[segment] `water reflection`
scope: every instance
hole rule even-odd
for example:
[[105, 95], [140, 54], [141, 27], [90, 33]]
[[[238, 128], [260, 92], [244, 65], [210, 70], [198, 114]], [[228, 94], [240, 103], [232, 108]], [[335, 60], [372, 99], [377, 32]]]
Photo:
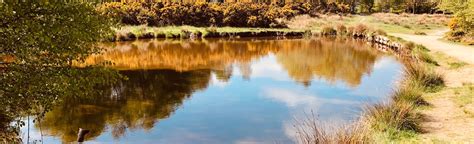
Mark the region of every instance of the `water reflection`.
[[295, 43], [290, 46], [283, 46], [283, 50], [280, 50], [277, 54], [277, 58], [279, 62], [288, 72], [293, 79], [306, 85], [308, 85], [314, 77], [321, 78], [333, 83], [337, 80], [342, 80], [351, 86], [355, 86], [359, 85], [363, 74], [370, 74], [373, 65], [378, 56], [375, 51], [368, 49], [366, 44], [360, 41], [340, 39], [334, 40], [313, 40]]
[[224, 79], [229, 76], [232, 68], [230, 65], [235, 63], [241, 72], [244, 79], [249, 79], [252, 73], [250, 66], [252, 61], [271, 54], [275, 54], [278, 61], [295, 81], [308, 85], [314, 77], [321, 78], [333, 83], [337, 80], [342, 80], [351, 86], [355, 86], [359, 84], [363, 74], [369, 74], [375, 61], [380, 55], [362, 41], [351, 39], [337, 38], [320, 38], [316, 39], [255, 40], [249, 39], [226, 40], [216, 39], [197, 41], [160, 41], [154, 40], [104, 44], [109, 50], [106, 54], [92, 57], [87, 60], [86, 64], [94, 64], [106, 60], [111, 61], [115, 64], [113, 67], [119, 69], [171, 69], [179, 71], [183, 71], [201, 69], [213, 69], [223, 71], [217, 75]]
[[[254, 40], [250, 39], [186, 41], [177, 41], [155, 40], [102, 44], [109, 48], [107, 53], [90, 57], [86, 64], [93, 64], [106, 60], [114, 62], [114, 67], [129, 78], [106, 90], [105, 94], [85, 98], [69, 97], [47, 114], [41, 124], [43, 131], [47, 135], [46, 142], [74, 141], [79, 127], [91, 129], [91, 133], [87, 137], [87, 141], [104, 142], [116, 141], [142, 143], [227, 143], [291, 143], [294, 132], [291, 128], [293, 116], [302, 116], [304, 112], [315, 111], [325, 120], [347, 121], [357, 116], [362, 103], [380, 101], [389, 92], [394, 82], [399, 76], [401, 65], [393, 58], [382, 55], [362, 42], [353, 40], [324, 38], [313, 39], [287, 39], [283, 40], [263, 39]], [[36, 123], [35, 130], [40, 127]]]
[[89, 128], [91, 131], [87, 138], [93, 138], [98, 136], [108, 127], [109, 127], [113, 137], [116, 138], [123, 136], [126, 131], [132, 131], [136, 129], [150, 130], [161, 119], [169, 117], [183, 102], [185, 99], [189, 98], [194, 91], [207, 87], [210, 74], [210, 70], [197, 70], [185, 72], [178, 72], [171, 70], [151, 70], [149, 71], [121, 71], [123, 75], [128, 77], [128, 80], [120, 82], [117, 86], [112, 88], [107, 96], [98, 96], [87, 99], [65, 99], [64, 102], [46, 115], [42, 123], [45, 132], [52, 135], [61, 136], [61, 139], [68, 142], [76, 140], [77, 136], [77, 130], [82, 127]]

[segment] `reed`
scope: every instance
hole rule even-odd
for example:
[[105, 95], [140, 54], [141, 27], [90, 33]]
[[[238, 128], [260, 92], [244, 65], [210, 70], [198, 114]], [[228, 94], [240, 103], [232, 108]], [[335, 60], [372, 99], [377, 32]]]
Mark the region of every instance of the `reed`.
[[304, 144], [338, 144], [342, 143], [347, 144], [358, 144], [367, 143], [369, 140], [369, 136], [368, 129], [364, 127], [363, 122], [359, 121], [349, 124], [344, 124], [339, 126], [335, 126], [327, 123], [323, 123], [312, 114], [301, 120], [296, 120], [295, 127], [297, 131], [296, 139], [297, 143]]

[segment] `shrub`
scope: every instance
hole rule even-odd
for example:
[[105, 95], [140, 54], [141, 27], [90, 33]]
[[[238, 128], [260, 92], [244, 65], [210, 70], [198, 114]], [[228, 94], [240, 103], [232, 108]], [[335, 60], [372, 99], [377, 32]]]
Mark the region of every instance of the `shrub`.
[[312, 5], [308, 3], [289, 3], [282, 5], [258, 3], [242, 3], [238, 2], [234, 3], [181, 3], [143, 2], [108, 2], [100, 5], [95, 9], [103, 15], [116, 18], [123, 24], [132, 25], [146, 25], [153, 26], [176, 25], [209, 26], [223, 26], [246, 27], [285, 27], [276, 19], [288, 19], [297, 15], [304, 14], [309, 14], [314, 9]]
[[355, 26], [354, 31], [355, 34], [366, 34], [366, 33], [368, 29], [369, 28], [365, 25], [363, 24], [359, 24]]
[[336, 35], [337, 33], [337, 32], [333, 27], [329, 26], [324, 26], [321, 31], [321, 35]]
[[410, 50], [414, 49], [416, 44], [410, 41], [411, 42], [405, 42], [403, 47], [409, 50]]
[[354, 34], [355, 28], [356, 27], [350, 26], [348, 27], [347, 28], [347, 34], [352, 35]]
[[347, 33], [347, 29], [343, 24], [339, 24], [336, 26], [337, 32], [337, 33], [343, 35], [341, 34], [346, 34]]

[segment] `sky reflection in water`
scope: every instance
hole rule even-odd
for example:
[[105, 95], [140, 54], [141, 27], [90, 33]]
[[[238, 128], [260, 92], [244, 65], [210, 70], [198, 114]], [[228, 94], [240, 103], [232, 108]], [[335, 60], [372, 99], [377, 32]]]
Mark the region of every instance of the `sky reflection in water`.
[[[313, 111], [322, 121], [345, 122], [357, 117], [363, 104], [384, 100], [401, 74], [402, 65], [395, 58], [381, 54], [368, 46], [364, 42], [341, 39], [315, 38], [313, 39], [273, 40], [253, 40], [249, 39], [229, 40], [173, 41], [154, 40], [109, 44], [103, 44], [104, 47], [115, 47], [104, 54], [89, 58], [86, 62], [90, 65], [107, 59], [117, 64], [112, 67], [120, 70], [130, 80], [121, 82], [116, 86], [110, 89], [108, 94], [91, 98], [66, 100], [46, 115], [41, 125], [46, 143], [54, 143], [75, 141], [78, 127], [86, 128], [92, 131], [87, 137], [88, 142], [152, 143], [292, 143], [295, 132], [293, 127], [294, 119], [304, 117]], [[34, 139], [39, 139], [39, 125], [35, 124], [30, 133]], [[26, 133], [25, 127], [22, 133]]]

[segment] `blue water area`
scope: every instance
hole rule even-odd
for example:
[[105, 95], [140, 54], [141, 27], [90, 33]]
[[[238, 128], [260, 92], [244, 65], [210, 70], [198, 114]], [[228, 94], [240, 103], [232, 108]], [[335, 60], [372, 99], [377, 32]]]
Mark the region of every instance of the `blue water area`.
[[[190, 143], [196, 144], [245, 143], [296, 143], [297, 127], [301, 119], [316, 118], [329, 125], [335, 126], [349, 122], [359, 116], [364, 105], [385, 101], [402, 75], [403, 66], [395, 57], [378, 52], [364, 42], [348, 39], [314, 38], [312, 39], [242, 39], [236, 40], [174, 41], [157, 40], [114, 44], [115, 48], [99, 58], [116, 62], [121, 74], [129, 78], [108, 89], [106, 94], [87, 99], [67, 100], [46, 114], [41, 124], [35, 123], [30, 126], [30, 140], [38, 140], [43, 139], [45, 143], [75, 142], [78, 128], [85, 128], [92, 131], [86, 137], [86, 143]], [[23, 134], [27, 133], [27, 125], [21, 129]]]

